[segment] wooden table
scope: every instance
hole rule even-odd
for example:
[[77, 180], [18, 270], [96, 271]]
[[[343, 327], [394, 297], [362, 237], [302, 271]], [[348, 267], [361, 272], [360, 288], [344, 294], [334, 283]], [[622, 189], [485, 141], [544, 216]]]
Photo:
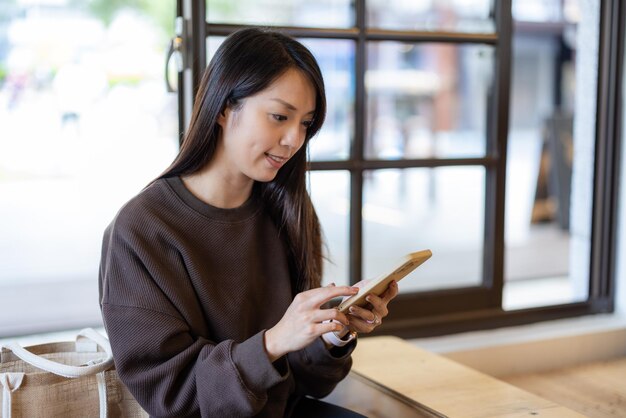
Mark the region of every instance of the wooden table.
[[[431, 353], [395, 337], [373, 337], [360, 340], [353, 355], [354, 363], [351, 373], [325, 401], [341, 405], [372, 418], [385, 417], [404, 418], [415, 417], [506, 418], [531, 417], [578, 418], [584, 416], [555, 403], [544, 399], [504, 382], [436, 354]], [[511, 361], [525, 361], [522, 357]]]

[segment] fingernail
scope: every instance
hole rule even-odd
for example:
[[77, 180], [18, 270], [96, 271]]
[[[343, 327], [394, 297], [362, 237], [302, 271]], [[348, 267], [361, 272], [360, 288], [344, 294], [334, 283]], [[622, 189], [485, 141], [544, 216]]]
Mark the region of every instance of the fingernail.
[[366, 301], [371, 302], [371, 298], [372, 297], [368, 296], [366, 297]]
[[356, 311], [356, 310], [352, 305], [349, 309], [350, 314], [351, 313], [355, 313]]

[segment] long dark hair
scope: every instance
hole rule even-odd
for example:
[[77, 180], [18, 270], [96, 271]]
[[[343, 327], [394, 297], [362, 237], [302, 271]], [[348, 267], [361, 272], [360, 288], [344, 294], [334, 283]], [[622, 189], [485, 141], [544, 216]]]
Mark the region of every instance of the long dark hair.
[[320, 286], [322, 273], [322, 250], [320, 224], [306, 188], [306, 162], [308, 142], [320, 129], [324, 121], [326, 110], [325, 88], [319, 66], [310, 51], [296, 40], [274, 31], [251, 28], [238, 31], [229, 36], [218, 49], [204, 73], [196, 97], [189, 128], [185, 136], [178, 156], [160, 178], [191, 174], [200, 170], [213, 158], [221, 129], [217, 122], [218, 117], [227, 107], [236, 108], [241, 105], [241, 100], [262, 91], [289, 69], [294, 68], [299, 70], [309, 78], [316, 92], [316, 106], [312, 121], [307, 130], [304, 144], [278, 172], [272, 182], [254, 184], [287, 246], [294, 293]]

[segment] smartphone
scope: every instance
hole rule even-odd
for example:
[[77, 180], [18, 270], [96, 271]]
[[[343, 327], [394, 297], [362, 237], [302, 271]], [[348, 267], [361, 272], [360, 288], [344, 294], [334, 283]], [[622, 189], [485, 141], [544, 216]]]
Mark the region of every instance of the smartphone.
[[364, 287], [360, 289], [358, 294], [352, 296], [345, 300], [336, 308], [343, 313], [346, 313], [350, 307], [354, 305], [358, 306], [362, 306], [368, 303], [365, 298], [370, 294], [374, 294], [378, 296], [386, 290], [391, 281], [399, 282], [403, 278], [422, 264], [432, 256], [431, 250], [423, 250], [408, 254], [401, 260], [395, 268], [388, 273], [384, 274], [373, 280], [367, 283]]

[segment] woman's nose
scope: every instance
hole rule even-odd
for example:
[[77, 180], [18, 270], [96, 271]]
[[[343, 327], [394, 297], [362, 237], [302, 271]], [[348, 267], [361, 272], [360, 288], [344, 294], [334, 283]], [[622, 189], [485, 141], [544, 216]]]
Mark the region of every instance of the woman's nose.
[[287, 146], [295, 151], [301, 147], [304, 142], [306, 131], [300, 124], [293, 124], [285, 133], [281, 141], [281, 145]]

